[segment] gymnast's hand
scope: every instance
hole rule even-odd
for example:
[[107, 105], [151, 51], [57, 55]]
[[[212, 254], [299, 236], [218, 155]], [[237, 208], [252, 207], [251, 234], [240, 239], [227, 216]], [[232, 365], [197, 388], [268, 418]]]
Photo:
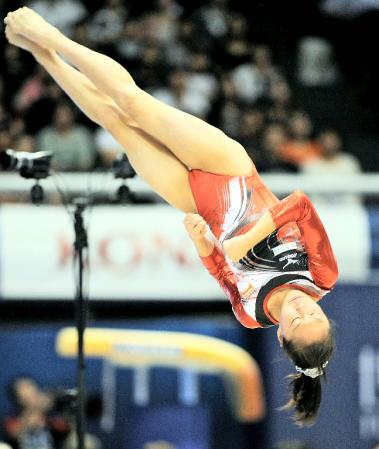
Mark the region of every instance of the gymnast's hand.
[[48, 23], [39, 15], [28, 7], [22, 7], [13, 12], [9, 13], [4, 20], [5, 24], [11, 32], [17, 35], [20, 35], [38, 44], [43, 47], [50, 47], [50, 41], [59, 35], [59, 31], [54, 27]]
[[208, 228], [207, 224], [203, 218], [203, 217], [198, 214], [188, 213], [185, 217], [183, 221], [185, 227], [188, 233], [192, 240], [198, 240], [203, 238], [207, 232]]

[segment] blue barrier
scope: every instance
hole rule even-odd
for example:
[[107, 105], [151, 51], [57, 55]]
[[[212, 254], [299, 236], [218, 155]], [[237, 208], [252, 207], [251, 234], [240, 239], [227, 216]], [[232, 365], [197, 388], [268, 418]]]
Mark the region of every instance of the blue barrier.
[[[312, 441], [315, 449], [372, 449], [374, 441], [379, 440], [379, 332], [378, 328], [379, 310], [379, 287], [359, 286], [339, 286], [320, 303], [330, 318], [336, 322], [337, 351], [327, 370], [328, 382], [325, 387], [319, 420], [314, 427], [307, 429], [297, 429], [290, 421], [289, 416], [274, 409], [288, 401], [286, 375], [294, 371], [291, 362], [278, 363], [277, 360], [284, 357], [274, 339], [274, 329], [271, 338], [267, 338], [268, 350], [271, 358], [263, 368], [263, 375], [267, 375], [267, 391], [270, 410], [267, 426], [267, 432], [269, 447], [279, 440], [296, 438]], [[367, 397], [371, 398], [371, 402], [367, 405]]]
[[371, 248], [371, 268], [375, 269], [379, 269], [379, 209], [369, 209], [368, 212], [370, 226]]

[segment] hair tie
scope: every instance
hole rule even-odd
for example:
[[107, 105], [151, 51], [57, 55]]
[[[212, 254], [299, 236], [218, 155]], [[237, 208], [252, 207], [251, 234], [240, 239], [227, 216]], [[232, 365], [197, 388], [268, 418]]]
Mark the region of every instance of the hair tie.
[[327, 366], [328, 362], [327, 360], [322, 366], [322, 368], [317, 367], [313, 368], [302, 369], [301, 367], [297, 366], [295, 366], [296, 371], [297, 371], [307, 376], [312, 378], [316, 378], [322, 375], [323, 373], [323, 369]]

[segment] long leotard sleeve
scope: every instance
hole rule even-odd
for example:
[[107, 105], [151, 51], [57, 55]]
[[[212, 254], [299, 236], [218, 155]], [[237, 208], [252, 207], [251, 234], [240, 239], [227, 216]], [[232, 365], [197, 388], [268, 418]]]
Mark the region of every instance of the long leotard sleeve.
[[235, 275], [228, 264], [222, 251], [216, 243], [213, 251], [209, 256], [200, 258], [207, 271], [215, 278], [229, 299], [231, 303], [233, 311], [237, 319], [245, 326], [251, 328], [261, 327], [254, 321], [250, 318], [245, 311], [242, 304], [240, 294], [237, 287], [237, 284]]
[[289, 222], [296, 222], [301, 233], [305, 249], [308, 255], [308, 265], [314, 281], [320, 288], [329, 290], [335, 285], [338, 275], [338, 269], [336, 259], [324, 227], [310, 199], [302, 192], [296, 191], [278, 203], [269, 210], [275, 224], [278, 228]]

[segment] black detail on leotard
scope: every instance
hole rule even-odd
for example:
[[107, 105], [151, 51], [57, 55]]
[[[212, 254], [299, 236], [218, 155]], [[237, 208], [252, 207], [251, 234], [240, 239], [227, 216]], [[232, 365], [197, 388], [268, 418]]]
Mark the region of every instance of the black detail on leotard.
[[297, 243], [289, 249], [284, 249], [280, 251], [279, 245], [286, 245], [278, 237], [278, 231], [276, 230], [250, 250], [249, 250], [245, 257], [242, 258], [239, 262], [240, 268], [245, 271], [251, 270], [266, 271], [292, 272], [295, 271], [304, 271], [308, 270], [308, 258], [306, 252]]

